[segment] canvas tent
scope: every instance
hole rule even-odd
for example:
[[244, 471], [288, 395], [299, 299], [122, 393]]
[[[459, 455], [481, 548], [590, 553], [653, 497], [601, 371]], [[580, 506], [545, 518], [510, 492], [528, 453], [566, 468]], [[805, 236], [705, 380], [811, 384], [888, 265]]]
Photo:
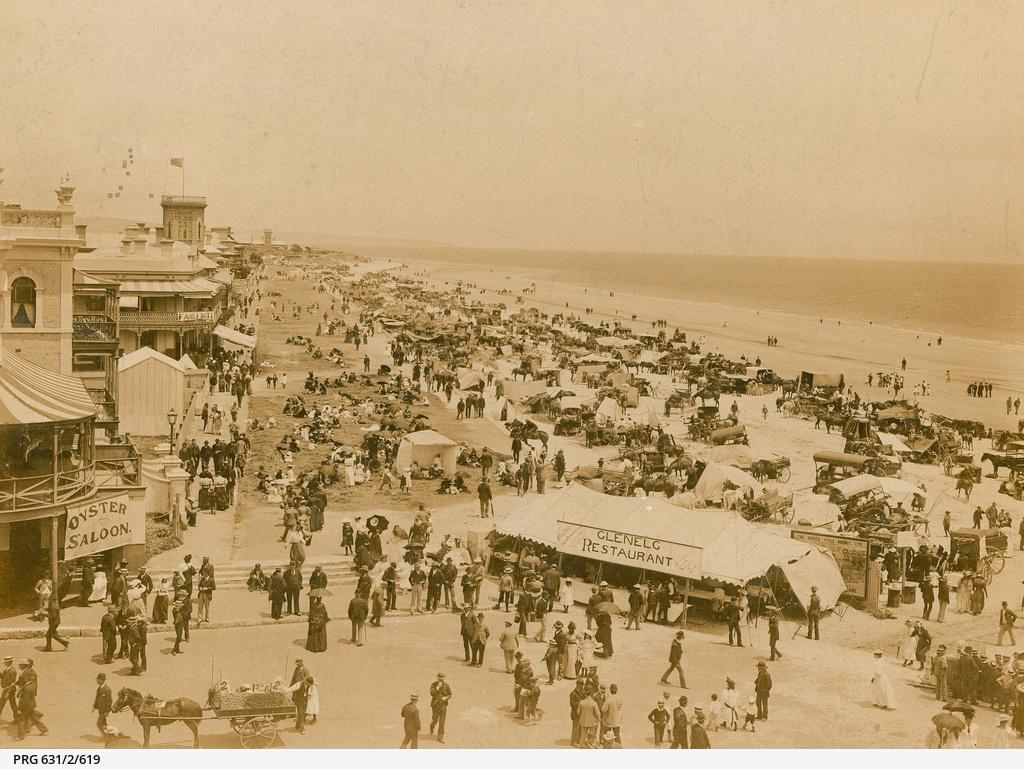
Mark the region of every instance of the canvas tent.
[[256, 345], [256, 338], [233, 329], [228, 328], [222, 325], [219, 325], [214, 328], [213, 334], [221, 339], [222, 343], [230, 347], [239, 348], [254, 349]]
[[440, 456], [442, 466], [446, 475], [455, 475], [458, 455], [458, 444], [433, 430], [422, 430], [405, 435], [400, 442], [395, 462], [396, 467], [399, 472], [403, 472], [414, 462], [424, 468], [431, 467], [436, 457]]
[[736, 467], [720, 464], [708, 463], [694, 487], [694, 493], [702, 500], [717, 500], [722, 499], [724, 491], [724, 485], [727, 480], [742, 489], [750, 488], [757, 497], [764, 493], [764, 486], [748, 473]]
[[[578, 484], [572, 484], [561, 490], [547, 494], [509, 513], [496, 522], [495, 529], [498, 533], [522, 538], [561, 551], [574, 535], [573, 526], [606, 533], [594, 535], [601, 541], [643, 540], [673, 543], [702, 550], [699, 557], [699, 578], [742, 586], [765, 575], [773, 566], [782, 566], [805, 559], [815, 546], [783, 536], [767, 528], [755, 526], [733, 512], [710, 509], [693, 510], [677, 507], [658, 497], [641, 498], [612, 496], [588, 489]], [[840, 593], [846, 588], [834, 562], [832, 566]]]
[[751, 469], [753, 461], [749, 447], [741, 444], [730, 445], [712, 446], [701, 452], [700, 457], [705, 463], [726, 465], [745, 470]]

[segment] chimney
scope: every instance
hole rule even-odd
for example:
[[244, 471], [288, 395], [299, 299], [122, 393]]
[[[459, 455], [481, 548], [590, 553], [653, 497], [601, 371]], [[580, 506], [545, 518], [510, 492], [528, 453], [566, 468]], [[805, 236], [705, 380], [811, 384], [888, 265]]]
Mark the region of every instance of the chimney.
[[83, 224], [76, 224], [75, 226], [76, 236], [80, 239], [84, 241], [86, 240], [86, 235], [87, 225]]
[[132, 241], [129, 239], [122, 239], [119, 254], [119, 256], [124, 257], [130, 255], [130, 249], [132, 245]]
[[173, 255], [173, 241], [168, 239], [160, 239], [160, 252], [161, 258], [170, 259]]

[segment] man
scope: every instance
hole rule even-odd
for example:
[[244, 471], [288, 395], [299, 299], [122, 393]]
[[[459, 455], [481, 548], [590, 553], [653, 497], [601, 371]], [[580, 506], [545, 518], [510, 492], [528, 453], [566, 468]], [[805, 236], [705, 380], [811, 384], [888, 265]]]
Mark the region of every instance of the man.
[[472, 604], [474, 608], [478, 607], [480, 603], [480, 594], [485, 574], [484, 566], [481, 557], [477, 556], [468, 570], [473, 591]]
[[171, 652], [172, 656], [182, 653], [180, 647], [185, 629], [187, 629], [187, 619], [184, 614], [183, 605], [184, 593], [181, 592], [176, 595], [175, 600], [172, 606], [172, 615], [175, 631], [175, 642]]
[[728, 626], [728, 642], [731, 647], [734, 643], [734, 633], [736, 643], [739, 648], [744, 648], [742, 638], [740, 622], [742, 613], [740, 609], [738, 597], [734, 597], [725, 609]]
[[486, 645], [489, 638], [490, 632], [485, 622], [484, 613], [477, 613], [476, 622], [471, 645], [472, 655], [472, 660], [471, 665], [482, 667]]
[[420, 716], [418, 708], [418, 694], [414, 693], [410, 695], [410, 701], [402, 708], [401, 713], [404, 724], [404, 738], [399, 749], [409, 748], [414, 749], [418, 749], [418, 735], [421, 728]]
[[946, 654], [947, 647], [944, 645], [939, 645], [933, 658], [932, 663], [932, 674], [936, 684], [936, 700], [945, 701], [949, 700], [948, 681], [948, 673], [949, 669], [948, 660]]
[[928, 574], [924, 574], [921, 579], [920, 586], [923, 606], [922, 619], [926, 620], [930, 620], [930, 615], [932, 611], [935, 599], [935, 586], [931, 582]]
[[635, 629], [640, 631], [640, 621], [644, 603], [644, 598], [641, 592], [641, 585], [635, 584], [631, 589], [628, 598], [629, 611], [627, 621], [626, 630], [629, 630], [635, 623]]
[[98, 716], [96, 725], [102, 737], [106, 738], [108, 736], [107, 729], [107, 718], [112, 709], [112, 693], [110, 688], [106, 682], [106, 675], [103, 673], [99, 673], [96, 678], [97, 688], [94, 698], [94, 702], [92, 709], [98, 711]]
[[138, 676], [147, 669], [146, 648], [148, 641], [148, 626], [143, 616], [139, 616], [133, 619], [129, 627], [129, 655], [132, 666], [131, 675]]
[[[479, 460], [483, 479], [487, 479], [489, 476], [491, 468], [493, 465], [493, 456], [490, 452], [488, 447], [484, 447], [480, 455]], [[483, 517], [483, 509], [481, 512], [481, 517]]]
[[12, 713], [12, 717], [15, 722], [18, 720], [18, 710], [16, 696], [16, 688], [18, 676], [17, 670], [13, 666], [14, 658], [11, 656], [6, 656], [3, 661], [4, 666], [0, 673], [0, 715], [2, 715], [4, 705], [9, 702]]
[[204, 558], [204, 562], [203, 569], [200, 570], [197, 587], [198, 595], [198, 620], [197, 625], [205, 622], [209, 623], [209, 615], [213, 592], [216, 588], [212, 565], [208, 571], [203, 570], [207, 565], [208, 559]]
[[997, 645], [1002, 646], [1004, 635], [1009, 635], [1011, 645], [1015, 647], [1016, 643], [1013, 632], [1013, 628], [1016, 618], [1016, 614], [1009, 609], [1006, 601], [1002, 601], [999, 618], [999, 628], [997, 640]]
[[770, 648], [770, 654], [769, 661], [774, 661], [782, 656], [781, 652], [777, 649], [777, 644], [780, 637], [779, 617], [780, 611], [777, 607], [770, 610], [768, 625], [768, 632]]
[[[45, 651], [52, 651], [52, 641], [56, 640], [62, 644], [65, 649], [69, 647], [70, 641], [60, 636], [58, 631], [61, 619], [58, 597], [56, 593], [51, 593], [47, 608], [48, 629], [45, 637], [46, 641]], [[1013, 637], [1011, 631], [1011, 641]]]
[[[364, 599], [368, 599], [372, 590], [373, 581], [369, 574], [369, 569], [366, 565], [360, 566], [360, 574], [357, 581], [356, 592]], [[358, 544], [357, 551], [358, 553]]]
[[682, 641], [685, 636], [684, 631], [681, 630], [676, 632], [675, 637], [671, 644], [669, 658], [669, 666], [661, 678], [660, 683], [669, 685], [668, 676], [675, 670], [678, 674], [680, 687], [686, 689], [687, 687], [683, 670], [681, 666], [682, 652]]
[[449, 685], [445, 680], [445, 673], [438, 672], [436, 681], [432, 683], [430, 689], [432, 718], [429, 728], [430, 734], [433, 734], [436, 726], [438, 742], [444, 743], [446, 717], [448, 704], [452, 696], [452, 691]]
[[610, 684], [609, 693], [602, 704], [601, 709], [601, 735], [602, 739], [609, 729], [613, 735], [613, 742], [622, 749], [621, 728], [623, 703], [622, 699], [618, 694], [617, 684]]
[[424, 582], [426, 582], [427, 576], [417, 561], [413, 566], [409, 576], [410, 592], [410, 601], [409, 614], [422, 613], [422, 599]]
[[518, 635], [512, 621], [506, 619], [504, 623], [505, 626], [499, 638], [499, 642], [504, 658], [506, 673], [512, 673], [515, 659], [515, 654], [518, 649]]
[[689, 745], [689, 730], [688, 717], [685, 708], [688, 702], [687, 697], [681, 696], [678, 701], [678, 705], [673, 709], [673, 728], [671, 749], [688, 749]]
[[87, 559], [82, 568], [81, 577], [81, 588], [78, 603], [81, 606], [88, 606], [95, 584], [95, 570], [91, 560]]
[[137, 578], [142, 586], [143, 590], [142, 598], [144, 607], [148, 613], [148, 596], [154, 591], [154, 585], [152, 577], [148, 572], [147, 567], [140, 566]]
[[[304, 675], [297, 678], [288, 689], [292, 694], [292, 699], [296, 709], [296, 713], [295, 730], [300, 733], [304, 733], [305, 727], [306, 716], [308, 705], [310, 688], [314, 681], [313, 677], [308, 675]], [[298, 665], [297, 667], [295, 673], [299, 673]]]
[[33, 725], [37, 727], [41, 735], [46, 735], [49, 729], [41, 722], [42, 714], [36, 710], [38, 689], [38, 677], [31, 659], [25, 659], [18, 664], [21, 669], [17, 684], [18, 688], [19, 718], [17, 724], [17, 741], [23, 740]]
[[694, 710], [694, 721], [691, 725], [690, 740], [689, 745], [690, 749], [708, 749], [711, 747], [706, 730], [704, 726], [705, 720], [705, 716], [702, 708], [698, 706]]
[[466, 604], [460, 617], [460, 633], [463, 641], [464, 647], [465, 662], [472, 663], [472, 646], [475, 633], [476, 618], [470, 605]]
[[303, 578], [298, 563], [293, 561], [283, 575], [285, 586], [287, 605], [287, 613], [291, 615], [301, 616], [300, 607], [300, 595], [303, 584]]
[[[181, 605], [181, 612], [183, 620], [183, 639], [187, 644], [190, 640], [190, 622], [192, 615], [193, 606], [190, 592], [186, 593], [182, 596]], [[125, 637], [127, 632], [125, 629], [124, 633]]]
[[441, 596], [445, 579], [442, 567], [437, 561], [432, 561], [430, 569], [427, 575], [427, 599], [426, 610], [432, 613], [436, 613], [441, 601]]
[[480, 518], [486, 518], [490, 516], [493, 508], [492, 501], [493, 497], [486, 475], [477, 487], [480, 513]]
[[598, 731], [601, 723], [601, 712], [599, 706], [590, 693], [585, 693], [578, 706], [578, 720], [580, 732], [580, 747], [587, 748], [597, 748]]
[[944, 618], [946, 610], [950, 601], [949, 583], [944, 574], [939, 577], [937, 594], [939, 606], [937, 618], [937, 623], [944, 623]]
[[394, 610], [396, 607], [397, 583], [397, 562], [391, 561], [389, 565], [383, 572], [381, 579], [385, 586], [386, 592], [386, 602], [385, 606], [386, 610]]
[[665, 729], [671, 717], [665, 706], [665, 700], [659, 700], [656, 707], [648, 714], [648, 719], [652, 724], [654, 728], [654, 738], [655, 748], [661, 748], [663, 744]]
[[284, 604], [287, 591], [283, 575], [279, 566], [273, 572], [270, 579], [269, 594], [269, 598], [271, 602], [271, 617], [276, 620], [282, 619], [282, 608]]
[[593, 621], [596, 614], [596, 606], [604, 601], [601, 596], [597, 587], [591, 587], [592, 594], [588, 600], [587, 607], [585, 611], [587, 622], [587, 629], [591, 631]]
[[442, 568], [444, 579], [444, 601], [446, 607], [450, 607], [454, 613], [460, 610], [456, 596], [455, 584], [458, 571], [451, 557], [447, 557]]
[[127, 587], [127, 569], [119, 569], [115, 578], [109, 587], [109, 595], [112, 606], [119, 607], [126, 601]]
[[950, 537], [951, 525], [951, 511], [947, 509], [944, 513], [942, 522], [943, 526], [944, 534], [946, 537]]
[[117, 643], [117, 626], [114, 606], [110, 604], [101, 619], [100, 628], [102, 640], [102, 651], [104, 663], [108, 664], [112, 662]]
[[757, 664], [758, 671], [754, 684], [756, 698], [757, 718], [761, 720], [768, 720], [768, 702], [772, 685], [772, 680], [770, 675], [767, 670], [767, 664], [762, 661]]
[[534, 614], [540, 622], [540, 628], [535, 636], [535, 640], [545, 644], [550, 619], [548, 615], [550, 607], [549, 599], [547, 593], [543, 592], [540, 597], [536, 599], [534, 607]]
[[362, 646], [365, 642], [366, 638], [365, 622], [368, 615], [368, 605], [366, 600], [362, 595], [357, 592], [350, 601], [348, 609], [348, 616], [352, 625], [352, 632], [351, 641], [358, 646]]
[[821, 612], [821, 600], [816, 586], [812, 586], [808, 609], [808, 623], [807, 638], [811, 640], [813, 632], [813, 640], [820, 640], [819, 633], [819, 623]]

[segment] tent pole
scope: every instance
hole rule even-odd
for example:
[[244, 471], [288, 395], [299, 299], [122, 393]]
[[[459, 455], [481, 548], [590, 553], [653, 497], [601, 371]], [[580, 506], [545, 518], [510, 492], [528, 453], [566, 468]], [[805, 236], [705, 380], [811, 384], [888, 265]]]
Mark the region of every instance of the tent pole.
[[689, 578], [684, 578], [683, 609], [680, 619], [683, 628], [685, 629], [687, 621], [691, 585]]

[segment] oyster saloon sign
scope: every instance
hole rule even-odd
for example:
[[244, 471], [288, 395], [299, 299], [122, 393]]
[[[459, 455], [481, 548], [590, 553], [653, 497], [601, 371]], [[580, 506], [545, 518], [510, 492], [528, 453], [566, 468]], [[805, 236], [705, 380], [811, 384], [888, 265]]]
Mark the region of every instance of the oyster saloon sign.
[[625, 532], [567, 521], [558, 520], [558, 551], [596, 560], [644, 569], [680, 577], [701, 579], [702, 548], [635, 533]]
[[65, 542], [65, 561], [126, 545], [131, 544], [132, 534], [128, 505], [129, 496], [125, 494], [115, 497], [78, 506], [68, 506]]

